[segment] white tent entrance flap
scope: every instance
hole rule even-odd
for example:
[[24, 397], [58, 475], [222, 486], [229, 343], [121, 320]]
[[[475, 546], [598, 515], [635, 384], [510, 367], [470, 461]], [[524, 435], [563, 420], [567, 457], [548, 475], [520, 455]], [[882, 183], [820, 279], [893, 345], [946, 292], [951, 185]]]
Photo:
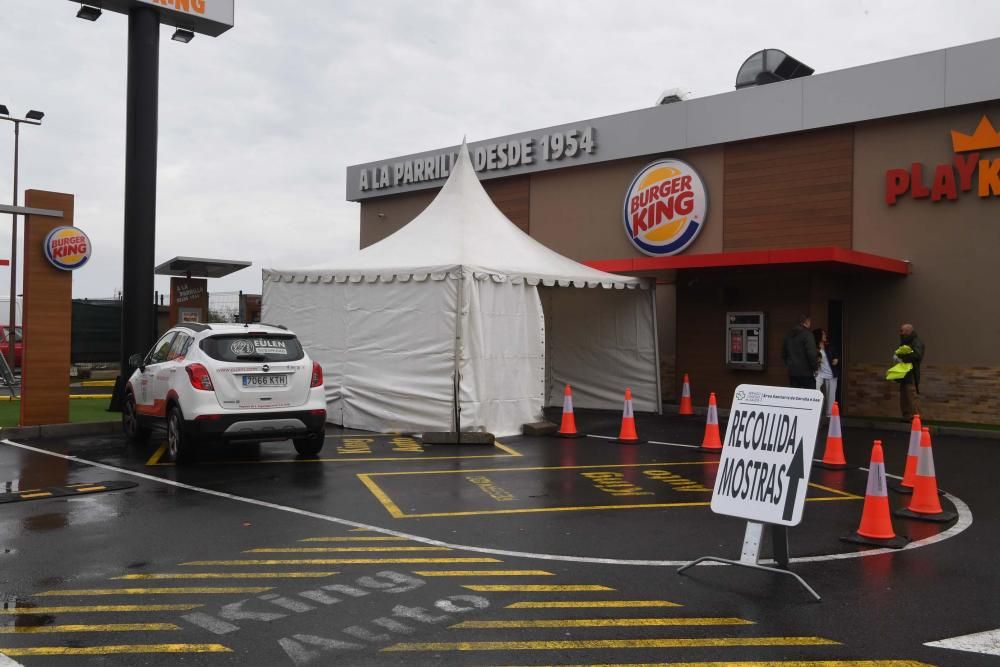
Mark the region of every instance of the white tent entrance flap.
[[458, 415], [462, 431], [488, 431], [500, 436], [518, 433], [522, 424], [542, 419], [542, 409], [569, 381], [582, 407], [618, 409], [625, 386], [632, 388], [639, 410], [659, 410], [658, 369], [652, 291], [642, 279], [602, 272], [563, 257], [528, 236], [502, 214], [481, 187], [463, 144], [449, 180], [429, 207], [399, 231], [335, 266], [264, 271], [263, 321], [289, 326], [298, 336], [309, 354], [324, 367], [329, 422], [363, 430], [416, 432], [453, 430]]
[[547, 406], [562, 406], [564, 388], [567, 383], [573, 387], [574, 407], [589, 408], [621, 407], [626, 387], [632, 390], [634, 408], [639, 411], [660, 412], [659, 362], [652, 307], [652, 290], [571, 289], [555, 287], [541, 289], [548, 334], [547, 365]]

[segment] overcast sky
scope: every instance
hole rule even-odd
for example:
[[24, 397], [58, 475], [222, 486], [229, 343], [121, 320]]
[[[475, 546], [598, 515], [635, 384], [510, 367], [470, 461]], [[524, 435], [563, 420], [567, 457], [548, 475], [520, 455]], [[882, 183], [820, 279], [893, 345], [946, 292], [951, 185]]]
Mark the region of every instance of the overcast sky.
[[[210, 284], [210, 291], [261, 291], [260, 270], [324, 263], [357, 248], [359, 205], [344, 201], [346, 165], [454, 145], [465, 135], [472, 141], [646, 107], [666, 88], [678, 87], [696, 97], [729, 91], [742, 60], [760, 48], [782, 48], [820, 73], [1000, 36], [1000, 1], [874, 1], [688, 2], [609, 0], [422, 0], [236, 0], [236, 27], [218, 38], [199, 36], [186, 45], [170, 41], [171, 28], [161, 28], [160, 93], [156, 262], [180, 255], [249, 260], [254, 266]], [[90, 263], [74, 275], [74, 297], [108, 297], [122, 288], [122, 261], [127, 17], [107, 12], [95, 24], [74, 18], [78, 5], [66, 0], [0, 0], [0, 99], [17, 117], [34, 108], [47, 114], [41, 127], [21, 126], [21, 189], [33, 188], [76, 194], [76, 224], [90, 235], [95, 249]], [[12, 192], [13, 125], [0, 121], [0, 203], [9, 203]], [[10, 225], [7, 215], [0, 222], [0, 257], [9, 257]], [[9, 273], [0, 268], [0, 293], [6, 296]], [[167, 291], [167, 279], [157, 278], [157, 289]]]

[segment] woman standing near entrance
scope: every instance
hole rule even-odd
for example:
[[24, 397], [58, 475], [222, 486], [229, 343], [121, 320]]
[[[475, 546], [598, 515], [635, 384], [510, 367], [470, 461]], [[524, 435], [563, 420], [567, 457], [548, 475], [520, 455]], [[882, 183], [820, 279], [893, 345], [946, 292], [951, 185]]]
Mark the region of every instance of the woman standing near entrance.
[[819, 364], [816, 376], [816, 388], [824, 392], [825, 398], [825, 406], [824, 415], [830, 416], [833, 404], [836, 399], [837, 388], [840, 371], [840, 352], [830, 341], [826, 330], [818, 328], [813, 331], [819, 356]]

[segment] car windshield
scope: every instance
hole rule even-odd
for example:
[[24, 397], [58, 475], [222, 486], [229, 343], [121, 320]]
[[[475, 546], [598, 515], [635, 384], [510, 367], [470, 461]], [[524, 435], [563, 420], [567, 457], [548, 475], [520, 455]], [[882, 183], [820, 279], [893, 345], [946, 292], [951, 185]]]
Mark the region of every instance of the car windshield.
[[295, 336], [286, 334], [252, 333], [211, 336], [201, 341], [200, 348], [213, 359], [230, 362], [249, 361], [295, 361], [303, 358], [304, 354], [301, 345]]

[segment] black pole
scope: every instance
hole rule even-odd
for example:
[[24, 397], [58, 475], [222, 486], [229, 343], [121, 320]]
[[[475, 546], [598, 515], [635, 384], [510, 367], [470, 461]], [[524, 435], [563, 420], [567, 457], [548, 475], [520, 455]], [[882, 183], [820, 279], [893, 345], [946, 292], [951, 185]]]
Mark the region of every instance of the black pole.
[[[17, 259], [18, 219], [16, 214], [12, 214], [12, 240], [10, 262], [9, 266], [10, 272], [10, 289], [9, 324], [7, 333], [8, 345], [8, 364], [12, 371], [15, 367], [16, 302], [17, 286]], [[14, 120], [15, 136], [14, 153], [13, 190], [13, 206], [18, 206], [19, 195], [18, 188], [19, 130], [20, 121]]]
[[120, 373], [109, 409], [120, 410], [124, 385], [133, 370], [128, 361], [133, 353], [145, 354], [155, 341], [156, 332], [148, 309], [153, 296], [155, 253], [155, 228], [157, 161], [159, 14], [153, 7], [135, 7], [129, 10], [125, 180], [124, 249], [122, 296], [122, 336], [120, 360]]

